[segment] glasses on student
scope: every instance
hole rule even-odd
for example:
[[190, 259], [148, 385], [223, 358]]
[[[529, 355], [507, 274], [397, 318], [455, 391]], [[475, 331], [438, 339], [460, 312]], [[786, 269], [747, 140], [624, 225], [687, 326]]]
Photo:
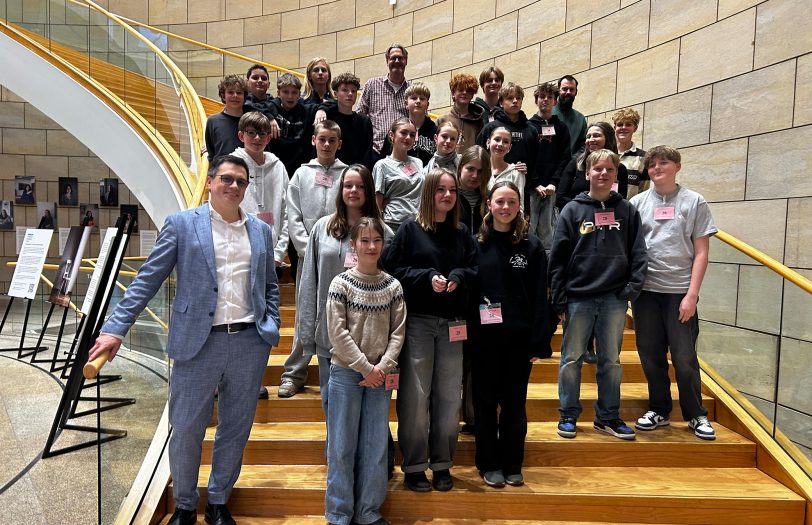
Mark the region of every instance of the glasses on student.
[[236, 178], [229, 175], [218, 175], [222, 183], [227, 186], [231, 186], [236, 182], [237, 186], [241, 189], [245, 189], [249, 185], [249, 181], [245, 179], [241, 178]]
[[268, 136], [269, 134], [268, 132], [246, 131], [245, 130], [245, 135], [252, 139], [256, 138], [257, 137], [264, 138]]
[[252, 80], [257, 81], [268, 81], [270, 77], [266, 76], [261, 76], [253, 75], [249, 78]]

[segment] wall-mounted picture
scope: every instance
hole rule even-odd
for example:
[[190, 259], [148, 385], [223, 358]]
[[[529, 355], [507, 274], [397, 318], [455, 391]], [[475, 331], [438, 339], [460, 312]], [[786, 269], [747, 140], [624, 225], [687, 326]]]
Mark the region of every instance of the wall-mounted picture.
[[138, 233], [138, 228], [139, 206], [135, 205], [122, 204], [120, 207], [120, 213], [122, 217], [128, 215], [134, 218], [135, 222], [132, 232], [134, 234]]
[[34, 190], [35, 186], [35, 177], [31, 176], [15, 176], [15, 204], [34, 205], [36, 202]]
[[91, 227], [94, 233], [98, 232], [99, 214], [99, 206], [96, 204], [81, 204], [79, 209], [80, 211], [80, 226], [87, 227]]
[[10, 201], [0, 201], [0, 230], [10, 230], [14, 229], [13, 212], [13, 203]]
[[48, 229], [55, 230], [57, 225], [56, 216], [56, 203], [50, 202], [37, 202], [37, 211], [39, 219], [37, 229]]
[[110, 178], [106, 178], [99, 181], [100, 202], [101, 206], [119, 206], [118, 191], [118, 179]]
[[71, 177], [60, 177], [58, 181], [59, 200], [59, 204], [63, 206], [78, 206], [78, 179]]

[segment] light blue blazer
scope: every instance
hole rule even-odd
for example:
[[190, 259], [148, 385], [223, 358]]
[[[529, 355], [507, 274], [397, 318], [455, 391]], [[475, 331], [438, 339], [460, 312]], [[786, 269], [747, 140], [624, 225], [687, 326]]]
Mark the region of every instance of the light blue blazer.
[[[102, 332], [124, 336], [173, 270], [176, 269], [176, 293], [172, 307], [167, 353], [176, 361], [186, 361], [196, 357], [210, 333], [217, 300], [216, 267], [209, 205], [205, 204], [197, 208], [174, 214], [167, 218], [152, 252], [121, 300], [102, 328]], [[275, 269], [271, 227], [250, 215], [245, 223], [251, 247], [250, 291], [254, 317], [260, 336], [271, 346], [277, 345], [279, 340], [279, 291]]]

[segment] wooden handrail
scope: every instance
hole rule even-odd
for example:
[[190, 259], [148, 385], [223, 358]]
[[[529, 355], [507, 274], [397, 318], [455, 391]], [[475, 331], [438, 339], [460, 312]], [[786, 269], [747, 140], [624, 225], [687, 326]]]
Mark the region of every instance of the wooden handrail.
[[727, 233], [720, 230], [714, 236], [747, 256], [759, 262], [769, 268], [808, 293], [812, 294], [812, 281], [762, 252], [737, 238]]

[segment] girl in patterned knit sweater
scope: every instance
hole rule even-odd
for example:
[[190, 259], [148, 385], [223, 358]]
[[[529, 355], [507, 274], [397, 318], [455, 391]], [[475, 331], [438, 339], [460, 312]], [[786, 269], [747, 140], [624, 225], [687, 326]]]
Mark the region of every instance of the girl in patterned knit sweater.
[[327, 454], [328, 473], [325, 503], [327, 521], [332, 524], [345, 525], [351, 523], [388, 524], [379, 511], [387, 492], [387, 440], [391, 391], [386, 383], [387, 375], [395, 369], [405, 334], [406, 308], [400, 283], [377, 266], [384, 244], [384, 225], [379, 218], [364, 217], [355, 224], [350, 233], [350, 244], [357, 256], [357, 265], [333, 278], [329, 289], [326, 308], [328, 334], [331, 345], [331, 369], [328, 388], [331, 400], [327, 408], [328, 449]]

